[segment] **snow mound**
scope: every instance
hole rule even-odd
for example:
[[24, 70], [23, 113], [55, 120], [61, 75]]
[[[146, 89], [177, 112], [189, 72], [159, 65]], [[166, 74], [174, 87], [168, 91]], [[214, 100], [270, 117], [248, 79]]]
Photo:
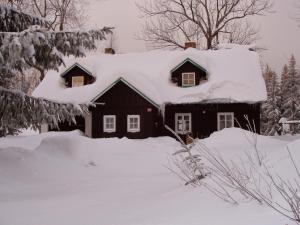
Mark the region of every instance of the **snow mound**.
[[64, 158], [72, 160], [84, 160], [85, 162], [92, 159], [88, 159], [88, 155], [93, 151], [99, 148], [99, 146], [88, 138], [83, 136], [78, 135], [72, 134], [63, 135], [61, 136], [47, 137], [42, 140], [40, 144], [35, 150], [36, 152], [49, 155], [50, 157]]
[[[185, 224], [196, 225], [200, 223], [214, 225], [230, 224], [235, 225], [251, 225], [255, 224], [274, 225], [288, 224], [289, 222], [278, 214], [263, 205], [259, 205], [254, 202], [243, 203], [238, 206], [227, 205], [204, 188], [194, 188], [186, 186], [176, 175], [169, 170], [173, 153], [181, 148], [180, 143], [169, 137], [151, 138], [143, 140], [131, 140], [126, 138], [90, 139], [83, 136], [78, 132], [52, 132], [41, 135], [24, 137], [6, 138], [0, 139], [0, 224], [11, 225], [51, 224], [66, 225], [98, 224], [100, 225], [115, 224], [132, 225], [145, 224], [181, 225]], [[236, 127], [216, 132], [203, 141], [211, 148], [218, 148], [225, 156], [236, 156], [246, 148], [251, 148], [244, 139], [245, 135], [253, 135]], [[280, 172], [284, 174], [291, 173], [292, 167], [285, 149], [288, 142], [257, 135], [261, 150], [273, 152], [267, 160]], [[292, 153], [298, 156], [297, 149], [300, 144], [300, 140], [289, 143]]]
[[242, 147], [247, 148], [253, 147], [254, 143], [258, 145], [258, 147], [262, 145], [265, 147], [267, 146], [278, 145], [286, 145], [286, 141], [274, 139], [273, 137], [270, 137], [252, 133], [252, 132], [238, 128], [228, 128], [212, 133], [209, 138], [203, 140], [204, 143], [211, 147], [218, 148], [224, 147], [225, 148], [231, 147], [235, 147], [240, 149]]

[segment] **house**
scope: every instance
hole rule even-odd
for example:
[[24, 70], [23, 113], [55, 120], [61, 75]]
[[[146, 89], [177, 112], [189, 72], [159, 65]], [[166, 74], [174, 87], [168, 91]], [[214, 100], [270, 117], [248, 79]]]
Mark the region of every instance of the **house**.
[[260, 129], [260, 117], [261, 103], [266, 100], [266, 90], [260, 66], [258, 54], [248, 46], [230, 45], [219, 45], [218, 50], [211, 50], [203, 51], [192, 48], [180, 51], [165, 51], [159, 50], [140, 53], [118, 54], [91, 54], [84, 58], [67, 58], [65, 62], [66, 66], [62, 66], [58, 71], [49, 71], [44, 79], [34, 92], [34, 96], [42, 97], [57, 101], [80, 103], [94, 103], [90, 108], [90, 113], [81, 118], [77, 118], [77, 125], [61, 124], [60, 130], [82, 129], [87, 136], [95, 138], [109, 137], [147, 138], [171, 134], [163, 127], [167, 125], [181, 135], [191, 134], [192, 136], [201, 138], [209, 136], [212, 132], [237, 125], [248, 130], [249, 121], [258, 133]]

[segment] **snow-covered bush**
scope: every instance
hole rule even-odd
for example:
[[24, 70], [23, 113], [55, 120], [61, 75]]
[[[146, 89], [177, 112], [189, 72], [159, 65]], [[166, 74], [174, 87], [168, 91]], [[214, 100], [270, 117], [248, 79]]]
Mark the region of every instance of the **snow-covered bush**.
[[176, 151], [173, 155], [174, 156], [173, 161], [174, 164], [179, 171], [179, 172], [176, 171], [170, 168], [169, 169], [180, 177], [185, 183], [185, 185], [189, 185], [190, 184], [194, 186], [199, 185], [201, 181], [207, 174], [204, 167], [203, 163], [201, 162], [201, 158], [199, 154], [194, 152], [193, 151], [196, 145], [196, 141], [192, 137], [188, 136], [190, 143], [185, 143], [179, 135], [167, 125], [165, 125], [165, 128], [173, 134], [181, 144], [182, 148]]
[[[198, 141], [193, 147], [196, 157], [202, 159], [201, 169], [205, 168], [205, 172], [206, 178], [194, 180], [195, 176], [193, 172], [194, 167], [189, 164], [185, 164], [175, 161], [178, 168], [180, 168], [179, 172], [176, 172], [179, 177], [187, 179], [186, 184], [192, 184], [208, 190], [223, 201], [232, 204], [239, 204], [245, 201], [253, 201], [267, 206], [278, 213], [300, 225], [300, 197], [299, 193], [300, 187], [300, 173], [298, 167], [297, 162], [287, 146], [287, 159], [289, 165], [292, 165], [288, 176], [275, 168], [272, 164], [268, 162], [268, 155], [260, 149], [257, 143], [258, 135], [247, 131], [242, 131], [244, 133], [240, 138], [245, 138], [244, 143], [249, 145], [248, 147], [240, 146], [242, 155], [234, 159], [226, 157], [215, 149], [209, 147], [202, 141]], [[250, 142], [248, 137], [255, 138], [255, 142]], [[259, 160], [257, 156], [264, 156]], [[242, 148], [247, 149], [243, 151]]]

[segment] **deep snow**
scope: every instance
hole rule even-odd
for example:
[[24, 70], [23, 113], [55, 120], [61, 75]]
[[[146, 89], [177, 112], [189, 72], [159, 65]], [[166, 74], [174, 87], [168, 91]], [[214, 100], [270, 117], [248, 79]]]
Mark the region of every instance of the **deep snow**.
[[[9, 225], [122, 225], [197, 225], [201, 224], [212, 225], [283, 225], [292, 223], [266, 207], [253, 202], [243, 202], [237, 206], [230, 205], [217, 198], [205, 189], [200, 187], [196, 188], [184, 186], [182, 181], [165, 167], [172, 167], [171, 154], [180, 148], [180, 144], [170, 137], [152, 138], [142, 140], [116, 139], [91, 139], [84, 137], [78, 132], [61, 132], [29, 136], [17, 137], [9, 137], [0, 139], [0, 225]], [[245, 136], [251, 137], [251, 133], [233, 128], [214, 133], [211, 137], [202, 141], [212, 150], [221, 152], [224, 157], [233, 160], [242, 154], [243, 150], [252, 149]], [[289, 146], [295, 157], [299, 161], [300, 153], [297, 151], [300, 145], [300, 140], [289, 141], [279, 140], [267, 137], [258, 136], [258, 147], [267, 154], [267, 161], [284, 174], [288, 174], [292, 170], [285, 148]]]

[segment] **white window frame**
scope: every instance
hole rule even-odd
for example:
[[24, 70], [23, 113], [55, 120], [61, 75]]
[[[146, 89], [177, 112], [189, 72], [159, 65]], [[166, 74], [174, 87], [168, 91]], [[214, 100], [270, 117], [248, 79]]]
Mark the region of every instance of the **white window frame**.
[[[127, 132], [131, 133], [135, 133], [140, 132], [140, 115], [127, 115]], [[138, 120], [137, 128], [130, 128], [130, 119], [131, 119], [133, 118], [137, 118]]]
[[225, 128], [222, 129], [228, 128], [230, 128], [226, 126], [227, 121], [226, 120], [226, 116], [230, 115], [232, 117], [231, 119], [232, 127], [234, 127], [234, 112], [220, 112], [217, 114], [217, 118], [218, 130], [221, 130], [220, 122], [221, 122], [220, 118], [221, 116], [225, 116]]
[[[186, 134], [192, 132], [192, 114], [190, 113], [175, 113], [175, 132], [179, 134]], [[182, 131], [177, 128], [179, 128], [178, 125], [178, 117], [181, 116], [182, 116], [183, 119], [186, 116], [190, 117], [189, 118], [189, 130]]]
[[[72, 76], [72, 87], [79, 87], [84, 85], [84, 76]], [[75, 85], [75, 81], [74, 78], [82, 78], [82, 82], [81, 85]]]
[[[186, 73], [182, 73], [182, 86], [187, 87], [195, 86], [195, 81], [196, 77], [195, 72], [184, 72]], [[184, 76], [190, 76], [188, 75], [193, 75], [193, 84], [186, 84], [185, 85], [184, 80], [187, 80], [190, 81], [189, 77], [185, 79], [184, 78]]]
[[[114, 115], [104, 115], [103, 118], [103, 132], [107, 133], [111, 133], [116, 132], [116, 116]], [[108, 118], [113, 118], [113, 128], [108, 128], [106, 127], [107, 123], [106, 119], [110, 119]]]

